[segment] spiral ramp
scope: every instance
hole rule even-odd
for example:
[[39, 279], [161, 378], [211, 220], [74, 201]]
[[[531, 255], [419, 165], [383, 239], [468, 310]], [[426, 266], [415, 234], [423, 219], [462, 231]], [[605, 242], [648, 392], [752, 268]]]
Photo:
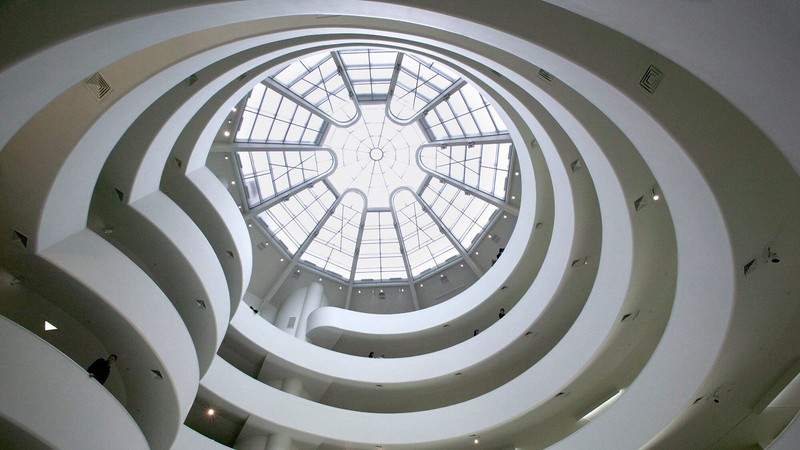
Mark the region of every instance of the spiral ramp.
[[[794, 379], [800, 371], [800, 214], [799, 89], [790, 81], [798, 67], [797, 5], [691, 2], [670, 8], [623, 0], [595, 2], [271, 1], [200, 2], [175, 0], [125, 5], [94, 0], [70, 4], [8, 4], [0, 9], [3, 50], [0, 62], [0, 229], [2, 363], [0, 448], [467, 449], [694, 449], [797, 449], [800, 399]], [[511, 128], [519, 166], [519, 215], [502, 259], [465, 292], [443, 303], [408, 313], [379, 315], [327, 306], [309, 312], [305, 340], [291, 336], [254, 312], [250, 284], [267, 278], [253, 237], [224, 179], [230, 169], [211, 148], [231, 110], [273, 67], [305, 53], [348, 45], [374, 45], [419, 52], [457, 67], [492, 98]], [[108, 352], [122, 356], [104, 388], [89, 378], [81, 368]], [[403, 357], [372, 359], [324, 348], [343, 338], [358, 348], [384, 347]], [[506, 317], [492, 321], [499, 305], [509, 306]], [[45, 320], [59, 330], [43, 331]], [[602, 404], [602, 414], [586, 416]]]

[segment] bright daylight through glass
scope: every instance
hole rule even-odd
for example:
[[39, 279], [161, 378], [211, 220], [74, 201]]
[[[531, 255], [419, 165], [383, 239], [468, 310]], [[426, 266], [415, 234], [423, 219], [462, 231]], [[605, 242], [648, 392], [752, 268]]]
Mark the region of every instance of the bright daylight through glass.
[[234, 142], [248, 144], [247, 151], [236, 152], [248, 209], [291, 258], [299, 255], [299, 263], [350, 283], [375, 283], [413, 280], [465, 258], [507, 203], [508, 177], [514, 151], [505, 125], [488, 100], [472, 85], [444, 64], [417, 55], [385, 49], [369, 48], [317, 53], [286, 65], [255, 86], [247, 98]]

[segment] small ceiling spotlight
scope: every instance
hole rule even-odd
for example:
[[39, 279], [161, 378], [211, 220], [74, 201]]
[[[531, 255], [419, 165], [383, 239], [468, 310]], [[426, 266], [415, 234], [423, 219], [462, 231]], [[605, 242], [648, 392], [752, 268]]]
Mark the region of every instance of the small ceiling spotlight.
[[228, 160], [229, 158], [228, 154], [227, 156], [226, 154], [224, 157], [225, 160]]
[[655, 202], [656, 201], [660, 200], [660, 196], [658, 192], [657, 194], [656, 187], [654, 186], [651, 188], [652, 198]]
[[235, 107], [233, 107], [232, 110], [232, 112], [237, 112], [237, 108]]
[[223, 134], [225, 137], [229, 137], [230, 136], [230, 132], [226, 130], [226, 132], [225, 130]]
[[235, 185], [237, 183], [235, 181], [231, 181], [230, 183], [231, 185]]
[[781, 262], [781, 258], [776, 252], [772, 251], [770, 247], [767, 247], [767, 261], [776, 264]]
[[206, 413], [208, 416], [212, 416], [214, 415], [216, 411], [212, 408], [209, 408], [206, 412]]

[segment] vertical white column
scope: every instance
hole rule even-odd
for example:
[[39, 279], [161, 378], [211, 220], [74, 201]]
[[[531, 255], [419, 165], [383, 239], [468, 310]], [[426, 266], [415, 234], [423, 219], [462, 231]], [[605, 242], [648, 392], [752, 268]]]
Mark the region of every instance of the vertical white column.
[[295, 332], [295, 336], [299, 339], [306, 341], [307, 319], [312, 312], [320, 307], [323, 301], [324, 292], [321, 284], [317, 282], [312, 282], [307, 289], [300, 315]]

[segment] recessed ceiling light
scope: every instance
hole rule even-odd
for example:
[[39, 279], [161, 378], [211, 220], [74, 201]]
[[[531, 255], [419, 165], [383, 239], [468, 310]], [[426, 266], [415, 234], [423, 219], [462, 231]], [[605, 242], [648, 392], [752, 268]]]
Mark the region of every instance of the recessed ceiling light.
[[342, 290], [342, 286], [339, 286], [339, 290]]
[[225, 160], [228, 160], [229, 158], [228, 154], [227, 156], [226, 154], [224, 157]]
[[209, 408], [206, 413], [209, 416], [213, 416], [215, 414], [215, 410], [213, 408]]
[[358, 293], [361, 294], [361, 290], [358, 290]]
[[477, 251], [476, 250], [475, 255], [479, 255], [479, 252]]
[[488, 238], [491, 239], [492, 237], [491, 233], [490, 235], [489, 233]]
[[507, 219], [507, 215], [503, 215], [504, 220], [506, 217]]
[[284, 258], [280, 258], [280, 261], [283, 262], [284, 260]]
[[237, 110], [236, 106], [235, 108], [234, 106], [232, 109], [232, 112], [236, 112]]
[[322, 280], [322, 278], [320, 278], [317, 280], [321, 282]]
[[517, 170], [515, 173], [515, 176], [519, 176], [519, 172]]
[[516, 199], [516, 196], [513, 195], [511, 196], [512, 200]]
[[226, 137], [230, 136], [230, 132], [226, 130], [227, 131], [223, 131], [225, 132], [223, 133], [225, 137]]
[[232, 184], [230, 185], [234, 185], [237, 183], [234, 181], [229, 182]]
[[422, 284], [420, 284], [421, 289], [424, 285]]

